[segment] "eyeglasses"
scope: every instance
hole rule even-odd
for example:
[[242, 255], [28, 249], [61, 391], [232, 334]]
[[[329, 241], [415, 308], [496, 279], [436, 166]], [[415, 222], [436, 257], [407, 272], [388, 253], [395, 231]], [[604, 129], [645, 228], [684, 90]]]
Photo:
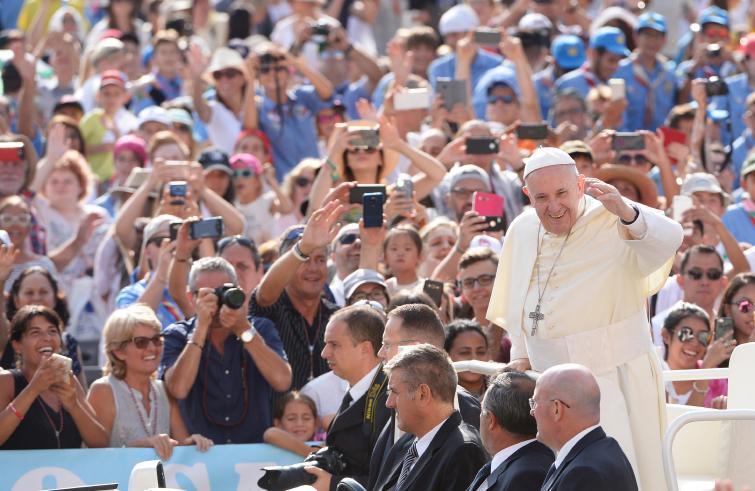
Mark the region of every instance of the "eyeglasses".
[[241, 169], [235, 169], [234, 172], [234, 176], [236, 177], [243, 178], [247, 178], [252, 177], [258, 175], [251, 169], [247, 168], [243, 168]]
[[356, 241], [359, 237], [359, 235], [355, 233], [346, 233], [338, 238], [338, 243], [342, 245], [350, 245], [356, 242]]
[[580, 115], [584, 113], [584, 109], [577, 107], [574, 108], [566, 109], [559, 111], [555, 113], [555, 118], [558, 119], [566, 118], [567, 117]]
[[154, 237], [147, 241], [146, 245], [148, 245], [152, 244], [158, 247], [162, 244], [163, 240], [168, 239], [170, 239], [170, 237], [164, 236], [160, 237]]
[[268, 74], [271, 72], [286, 72], [288, 71], [288, 67], [284, 65], [274, 65], [276, 66], [268, 65], [264, 65], [259, 67], [259, 73], [265, 75], [263, 74]]
[[452, 190], [451, 188], [451, 193], [461, 198], [467, 199], [474, 193], [478, 191], [479, 190], [474, 190], [462, 188], [453, 188]]
[[708, 280], [715, 281], [720, 280], [723, 275], [723, 271], [716, 269], [711, 269], [704, 272], [698, 268], [694, 268], [684, 273], [691, 279], [697, 281], [702, 279], [703, 275], [707, 276]]
[[358, 153], [373, 154], [379, 150], [375, 147], [354, 147], [352, 148], [348, 148], [347, 151], [349, 153], [354, 154]]
[[649, 161], [644, 155], [640, 154], [634, 155], [622, 155], [618, 157], [617, 162], [621, 165], [632, 165], [633, 161], [635, 165], [640, 166], [646, 165]]
[[163, 334], [158, 334], [152, 337], [140, 336], [133, 337], [130, 341], [126, 341], [133, 343], [137, 349], [143, 350], [147, 348], [150, 342], [157, 348], [162, 347], [164, 338]]
[[489, 274], [483, 274], [479, 276], [471, 278], [467, 278], [460, 280], [461, 287], [465, 289], [470, 289], [474, 288], [475, 284], [479, 284], [482, 288], [490, 285], [494, 282], [495, 275]]
[[398, 341], [394, 343], [390, 343], [383, 341], [382, 345], [382, 349], [386, 351], [390, 351], [392, 347], [396, 347], [407, 344], [419, 342], [417, 340], [411, 339], [406, 339], [408, 340], [404, 340]]
[[322, 51], [319, 55], [321, 60], [329, 60], [327, 59], [341, 60], [345, 59], [345, 53], [341, 50], [328, 50]]
[[731, 305], [735, 305], [740, 313], [747, 314], [753, 312], [753, 308], [754, 306], [753, 302], [746, 298], [742, 298], [729, 304]]
[[343, 116], [339, 114], [322, 114], [317, 116], [317, 121], [321, 123], [329, 123], [335, 121], [341, 121], [343, 120]]
[[499, 102], [503, 102], [505, 104], [511, 104], [515, 102], [516, 98], [510, 95], [503, 96], [487, 96], [487, 104], [493, 105]]
[[10, 226], [17, 225], [26, 227], [31, 224], [31, 214], [15, 215], [10, 215], [0, 214], [0, 225], [5, 226]]
[[192, 128], [189, 126], [182, 124], [174, 123], [173, 125], [174, 129], [183, 133], [192, 133]]
[[[533, 410], [538, 406], [538, 402], [533, 398], [528, 398], [529, 405], [531, 410]], [[547, 402], [556, 402], [560, 403], [566, 407], [566, 408], [570, 408], [570, 405], [559, 399], [551, 399]]]
[[219, 80], [225, 78], [231, 79], [241, 75], [240, 71], [233, 69], [227, 69], [223, 70], [219, 70], [212, 73], [213, 80]]
[[378, 287], [368, 292], [358, 292], [353, 294], [350, 299], [352, 303], [364, 301], [366, 302], [370, 301], [374, 301], [378, 302], [382, 300], [384, 301], [387, 300], [387, 296], [383, 289]]
[[311, 184], [314, 181], [305, 177], [301, 176], [296, 178], [295, 177], [294, 183], [296, 186], [301, 187], [305, 187]]
[[710, 332], [706, 331], [702, 331], [695, 335], [693, 329], [686, 326], [682, 326], [677, 334], [677, 338], [683, 343], [687, 343], [691, 341], [696, 339], [701, 345], [706, 346], [710, 343], [711, 336]]

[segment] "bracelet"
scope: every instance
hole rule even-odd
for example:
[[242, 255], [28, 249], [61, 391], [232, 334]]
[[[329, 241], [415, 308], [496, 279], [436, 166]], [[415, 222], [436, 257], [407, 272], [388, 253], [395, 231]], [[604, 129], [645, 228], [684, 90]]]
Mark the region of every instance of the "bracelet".
[[185, 258], [183, 259], [176, 257], [174, 257], [174, 259], [176, 262], [185, 263], [189, 262], [189, 258]]
[[9, 402], [7, 406], [11, 411], [18, 419], [19, 421], [23, 421], [24, 417], [24, 415], [18, 411], [18, 410], [12, 402]]
[[639, 208], [635, 205], [631, 205], [631, 206], [635, 211], [635, 217], [630, 221], [626, 221], [620, 218], [621, 223], [626, 226], [630, 225], [636, 222], [639, 217], [640, 213], [640, 212]]
[[705, 393], [707, 392], [707, 388], [703, 390], [702, 390], [697, 387], [697, 382], [699, 381], [694, 381], [692, 385], [693, 389], [698, 393]]
[[330, 169], [330, 176], [333, 183], [335, 183], [339, 181], [340, 177], [340, 175], [338, 171], [338, 167], [332, 161], [329, 157], [326, 157], [325, 162], [328, 166]]
[[203, 345], [201, 345], [195, 341], [193, 340], [189, 340], [191, 341], [188, 341], [187, 345], [193, 345], [195, 346], [201, 350], [203, 350]]
[[292, 250], [294, 255], [299, 261], [304, 262], [308, 261], [310, 257], [310, 256], [304, 254], [301, 250], [300, 246], [300, 242], [298, 242], [293, 246]]

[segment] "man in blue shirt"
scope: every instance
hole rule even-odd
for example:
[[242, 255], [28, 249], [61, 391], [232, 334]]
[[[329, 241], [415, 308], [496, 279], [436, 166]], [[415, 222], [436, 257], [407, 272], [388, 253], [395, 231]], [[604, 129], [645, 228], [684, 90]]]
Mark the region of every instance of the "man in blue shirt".
[[558, 35], [553, 39], [550, 49], [554, 63], [534, 75], [534, 83], [541, 109], [543, 120], [548, 120], [554, 93], [554, 85], [557, 79], [565, 74], [582, 66], [586, 60], [585, 47], [583, 42], [577, 35]]
[[[433, 61], [428, 68], [428, 76], [433, 88], [435, 88], [438, 77], [455, 79], [457, 67], [457, 45], [461, 39], [465, 37], [479, 26], [479, 20], [473, 9], [465, 3], [453, 7], [444, 13], [439, 22], [439, 31], [443, 37], [445, 42], [454, 52]], [[471, 76], [471, 88], [474, 89], [481, 77], [489, 70], [500, 65], [503, 60], [500, 56], [489, 53], [475, 46], [475, 54], [470, 66]]]
[[740, 137], [746, 129], [744, 114], [749, 108], [747, 101], [748, 96], [755, 91], [755, 34], [750, 34], [741, 40], [741, 51], [745, 54], [742, 63], [745, 70], [741, 73], [725, 78], [728, 89], [728, 95], [715, 97], [711, 102], [712, 107], [728, 111], [730, 115], [731, 133], [725, 125], [722, 129], [722, 142], [727, 143]]
[[747, 158], [749, 153], [755, 146], [755, 92], [751, 92], [747, 97], [745, 104], [746, 111], [743, 117], [746, 124], [746, 128], [738, 138], [734, 141], [732, 151], [732, 169], [735, 177], [732, 185], [733, 189], [739, 188], [741, 184], [739, 178], [743, 164]]
[[229, 262], [219, 257], [205, 257], [193, 263], [189, 276], [188, 295], [196, 311], [196, 316], [172, 325], [165, 330], [165, 345], [158, 375], [165, 380], [169, 393], [178, 400], [178, 406], [190, 432], [203, 434], [217, 443], [261, 443], [264, 431], [272, 425], [271, 398], [274, 390], [281, 392], [287, 390], [291, 383], [291, 371], [276, 327], [267, 319], [247, 316], [248, 297], [240, 308], [234, 309], [218, 297], [217, 288], [228, 284], [237, 285], [236, 273]]
[[742, 169], [741, 176], [742, 187], [749, 195], [739, 203], [729, 206], [722, 218], [724, 224], [738, 242], [745, 242], [751, 244], [755, 244], [755, 202], [753, 202], [753, 196], [755, 196], [755, 155], [751, 155], [745, 162]]
[[622, 31], [614, 27], [602, 27], [591, 36], [588, 53], [588, 61], [579, 68], [559, 78], [555, 83], [555, 91], [559, 91], [571, 88], [576, 89], [582, 96], [586, 98], [591, 88], [596, 87], [601, 84], [606, 84], [616, 71], [621, 60], [630, 54], [626, 46], [626, 40]]
[[657, 13], [647, 12], [639, 17], [636, 32], [637, 48], [631, 56], [621, 62], [615, 76], [625, 80], [626, 90], [627, 108], [624, 113], [622, 131], [636, 131], [642, 129], [654, 131], [663, 124], [675, 101], [677, 83], [673, 68], [673, 63], [667, 61], [660, 53], [666, 41], [667, 27], [665, 18]]

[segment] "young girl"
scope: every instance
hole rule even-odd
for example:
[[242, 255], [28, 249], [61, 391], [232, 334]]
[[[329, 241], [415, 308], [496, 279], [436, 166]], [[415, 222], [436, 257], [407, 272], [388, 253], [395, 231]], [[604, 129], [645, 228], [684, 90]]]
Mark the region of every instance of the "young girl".
[[455, 245], [458, 235], [458, 226], [452, 221], [445, 217], [437, 217], [420, 230], [420, 235], [423, 241], [423, 247], [426, 252], [419, 269], [419, 275], [426, 277], [431, 277], [433, 272], [440, 262], [445, 258]]
[[315, 433], [319, 425], [315, 403], [311, 398], [296, 391], [291, 391], [277, 401], [273, 417], [274, 426], [267, 429], [262, 437], [265, 442], [279, 447], [305, 457], [317, 449], [306, 444], [306, 442], [315, 441]]
[[386, 281], [389, 297], [392, 297], [402, 290], [412, 290], [418, 287], [421, 281], [417, 273], [422, 254], [422, 241], [417, 230], [410, 226], [401, 225], [390, 230], [387, 234], [383, 244], [385, 262], [393, 277]]

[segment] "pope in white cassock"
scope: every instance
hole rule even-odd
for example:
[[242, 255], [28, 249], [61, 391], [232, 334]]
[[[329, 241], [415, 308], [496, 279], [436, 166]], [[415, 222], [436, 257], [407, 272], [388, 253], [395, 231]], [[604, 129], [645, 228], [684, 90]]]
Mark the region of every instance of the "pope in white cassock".
[[[654, 352], [646, 310], [646, 300], [663, 285], [668, 276], [674, 254], [682, 241], [682, 227], [660, 212], [623, 198], [615, 187], [598, 180], [578, 175], [575, 162], [568, 154], [556, 148], [539, 148], [524, 164], [525, 191], [534, 207], [513, 220], [505, 238], [487, 317], [494, 323], [506, 329], [512, 339], [511, 360], [518, 369], [530, 368], [541, 372], [554, 365], [572, 362], [587, 366], [597, 375], [601, 391], [601, 424], [609, 435], [617, 439], [634, 468], [640, 488], [649, 491], [665, 489], [661, 452], [661, 443], [665, 426], [665, 399], [659, 362]], [[552, 411], [567, 410], [554, 402]]]

